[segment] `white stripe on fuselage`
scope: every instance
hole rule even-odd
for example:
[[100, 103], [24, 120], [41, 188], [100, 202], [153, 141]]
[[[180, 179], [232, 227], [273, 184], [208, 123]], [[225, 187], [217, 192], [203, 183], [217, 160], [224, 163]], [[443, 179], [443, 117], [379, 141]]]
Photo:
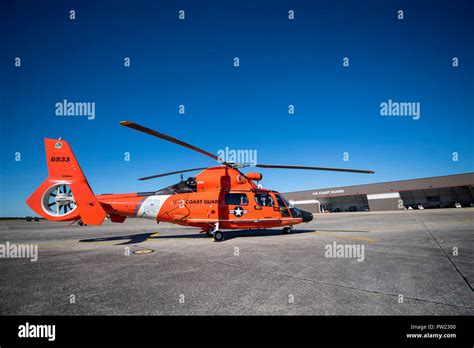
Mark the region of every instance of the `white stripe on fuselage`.
[[170, 195], [154, 195], [146, 198], [142, 203], [138, 211], [136, 216], [138, 217], [152, 219], [156, 219], [157, 216], [166, 199], [170, 197]]

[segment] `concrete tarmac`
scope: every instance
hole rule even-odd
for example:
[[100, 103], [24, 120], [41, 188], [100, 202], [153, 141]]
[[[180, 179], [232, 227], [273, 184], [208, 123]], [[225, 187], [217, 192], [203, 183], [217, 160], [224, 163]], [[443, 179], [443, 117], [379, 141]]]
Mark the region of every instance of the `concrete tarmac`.
[[0, 220], [0, 244], [38, 244], [38, 260], [34, 262], [27, 258], [0, 258], [0, 315], [7, 315], [451, 315], [474, 315], [474, 208], [469, 208], [419, 211], [317, 214], [311, 223], [296, 225], [292, 234], [282, 234], [281, 229], [225, 231], [226, 241], [214, 242], [196, 229], [138, 219], [128, 219], [123, 225], [106, 221], [102, 226], [80, 226], [46, 221]]

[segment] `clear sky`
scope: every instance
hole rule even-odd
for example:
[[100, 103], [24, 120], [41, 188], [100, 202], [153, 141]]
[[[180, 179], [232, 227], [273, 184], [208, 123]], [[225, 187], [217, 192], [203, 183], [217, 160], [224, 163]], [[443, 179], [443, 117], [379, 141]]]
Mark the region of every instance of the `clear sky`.
[[[223, 148], [257, 150], [258, 163], [328, 166], [376, 170], [375, 175], [263, 169], [263, 186], [283, 192], [470, 172], [474, 170], [473, 141], [474, 72], [473, 63], [474, 6], [472, 1], [378, 1], [195, 1], [0, 1], [1, 165], [0, 216], [32, 215], [24, 201], [47, 176], [43, 139], [61, 137], [69, 142], [95, 193], [112, 193], [154, 190], [179, 181], [179, 175], [143, 182], [136, 178], [157, 173], [216, 164], [211, 159], [194, 152], [120, 126], [119, 121], [127, 119], [176, 137], [214, 153]], [[65, 100], [76, 102], [95, 102], [95, 120], [84, 117], [57, 117], [54, 104]], [[380, 103], [388, 100], [420, 103], [420, 118], [380, 116]], [[124, 57], [131, 57], [131, 67], [124, 67]], [[452, 67], [452, 57], [459, 57], [459, 67]], [[179, 104], [185, 104], [185, 116], [178, 113]], [[289, 9], [295, 10], [295, 20], [288, 20]], [[404, 20], [397, 20], [398, 9], [404, 10]], [[185, 9], [185, 20], [178, 20], [178, 12]], [[234, 57], [240, 57], [240, 67], [233, 67]], [[294, 104], [295, 114], [288, 114], [288, 104]], [[68, 19], [71, 8], [77, 13], [74, 20]], [[15, 67], [15, 57], [21, 57], [21, 67]], [[349, 67], [343, 67], [343, 57], [349, 57]], [[131, 161], [124, 161], [124, 152], [130, 152]], [[350, 161], [343, 161], [343, 152], [348, 152]], [[459, 160], [454, 162], [452, 152], [458, 152]], [[15, 161], [16, 152], [21, 153], [21, 161]]]

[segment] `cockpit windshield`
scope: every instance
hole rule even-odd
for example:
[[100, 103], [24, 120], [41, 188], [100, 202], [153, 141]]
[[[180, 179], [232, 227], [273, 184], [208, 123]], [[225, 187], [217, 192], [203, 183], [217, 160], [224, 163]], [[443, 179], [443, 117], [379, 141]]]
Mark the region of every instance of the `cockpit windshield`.
[[279, 207], [288, 207], [289, 205], [285, 198], [279, 194], [275, 194], [276, 199], [278, 203]]

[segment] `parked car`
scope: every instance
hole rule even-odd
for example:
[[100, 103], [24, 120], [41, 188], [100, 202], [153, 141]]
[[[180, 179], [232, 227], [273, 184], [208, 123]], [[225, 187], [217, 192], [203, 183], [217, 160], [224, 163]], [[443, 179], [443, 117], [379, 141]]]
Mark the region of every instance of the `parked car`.
[[454, 204], [455, 208], [460, 208], [463, 206], [458, 202], [457, 202]]
[[424, 210], [425, 209], [423, 205], [419, 205], [418, 204], [417, 209], [422, 210]]

